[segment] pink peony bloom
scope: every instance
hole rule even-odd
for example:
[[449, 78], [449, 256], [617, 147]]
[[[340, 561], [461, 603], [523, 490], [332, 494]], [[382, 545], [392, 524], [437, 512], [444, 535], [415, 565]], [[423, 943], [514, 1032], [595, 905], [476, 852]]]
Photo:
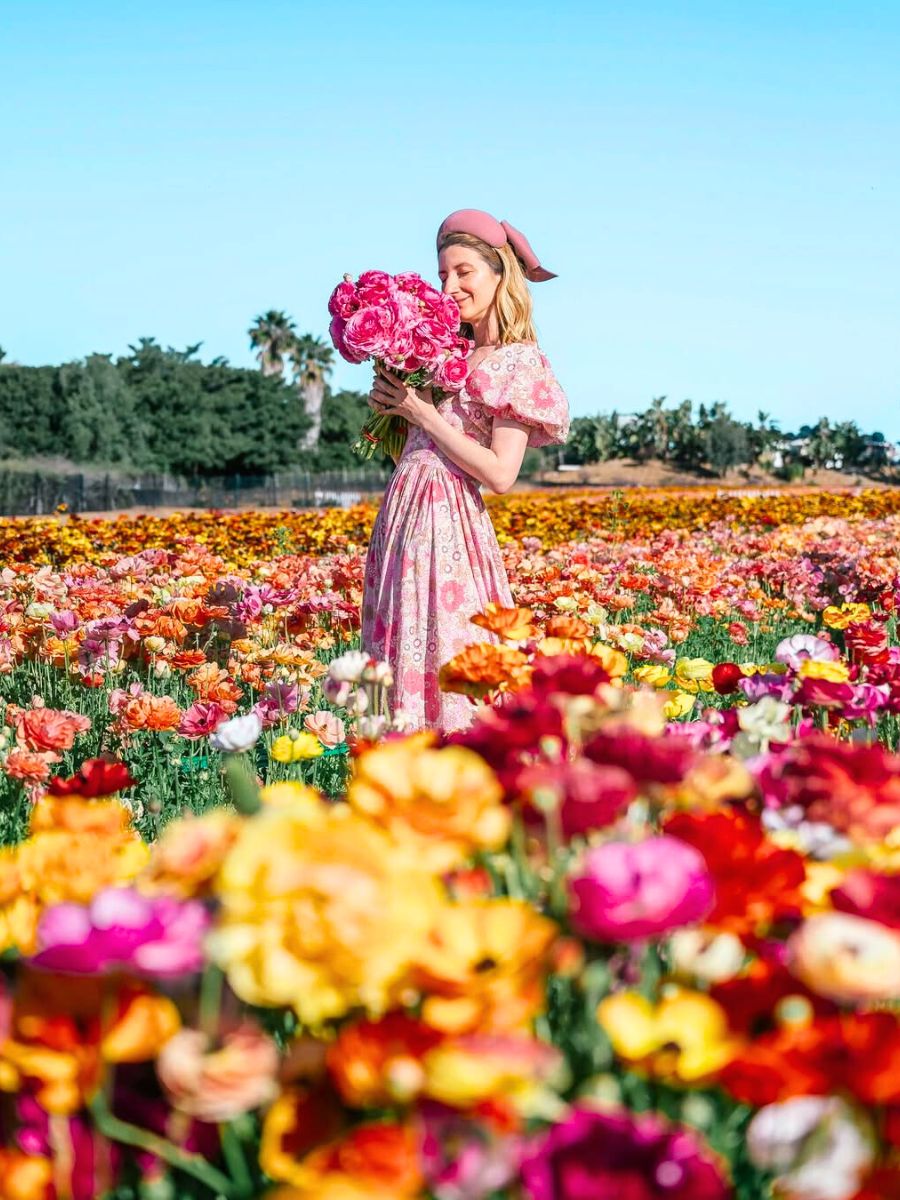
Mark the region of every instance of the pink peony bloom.
[[670, 1126], [654, 1114], [635, 1115], [625, 1111], [601, 1111], [574, 1107], [563, 1122], [553, 1127], [538, 1143], [522, 1164], [521, 1175], [525, 1195], [531, 1200], [642, 1200], [725, 1200], [731, 1192], [716, 1161], [695, 1132], [679, 1126]]
[[202, 903], [192, 900], [181, 902], [169, 896], [147, 898], [128, 887], [110, 887], [97, 893], [89, 906], [67, 903], [50, 906], [42, 913], [37, 932], [38, 952], [31, 960], [34, 965], [56, 971], [83, 974], [96, 974], [128, 968], [153, 977], [172, 977], [202, 969], [203, 963], [202, 941], [209, 924], [209, 917]]
[[329, 711], [324, 709], [304, 717], [304, 728], [309, 732], [314, 734], [325, 747], [333, 748], [343, 743], [346, 738], [345, 724], [342, 720]]
[[208, 1123], [226, 1122], [271, 1101], [279, 1093], [276, 1078], [279, 1062], [278, 1048], [272, 1040], [252, 1022], [248, 1021], [225, 1036], [218, 1047], [211, 1046], [207, 1035], [196, 1029], [183, 1028], [162, 1047], [157, 1060], [157, 1075], [172, 1106], [181, 1112]]
[[600, 941], [626, 941], [656, 936], [670, 929], [700, 921], [711, 909], [714, 901], [714, 887], [703, 857], [691, 846], [673, 837], [659, 835], [637, 843], [611, 841], [589, 849], [582, 860], [580, 873], [568, 881], [573, 904], [572, 925], [584, 936]]

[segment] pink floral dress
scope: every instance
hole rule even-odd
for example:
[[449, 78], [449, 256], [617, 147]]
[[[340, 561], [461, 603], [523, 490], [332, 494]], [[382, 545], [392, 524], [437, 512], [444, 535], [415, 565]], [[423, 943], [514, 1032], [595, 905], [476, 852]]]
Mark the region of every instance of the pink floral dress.
[[[440, 692], [438, 681], [439, 668], [472, 642], [496, 639], [469, 621], [491, 601], [509, 607], [513, 602], [496, 535], [475, 479], [447, 458], [419, 427], [412, 427], [397, 467], [388, 484], [374, 527], [367, 557], [362, 610], [362, 646], [368, 654], [391, 663], [394, 679], [391, 708], [405, 712], [413, 729], [433, 728], [448, 732], [468, 727], [475, 709], [467, 696]], [[514, 343], [490, 351], [471, 372], [462, 391], [441, 403], [442, 417], [482, 445], [490, 446], [494, 418], [510, 418], [529, 427], [529, 447], [565, 442], [569, 428], [568, 402], [544, 355], [534, 343]]]

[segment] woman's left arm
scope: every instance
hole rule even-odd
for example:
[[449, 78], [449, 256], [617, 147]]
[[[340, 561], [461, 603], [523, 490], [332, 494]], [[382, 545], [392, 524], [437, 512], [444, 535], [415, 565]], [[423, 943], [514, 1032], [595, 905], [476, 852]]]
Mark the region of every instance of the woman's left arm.
[[527, 426], [511, 419], [494, 418], [491, 446], [483, 446], [447, 422], [430, 399], [430, 389], [413, 389], [388, 373], [379, 371], [373, 394], [381, 404], [379, 411], [387, 415], [403, 416], [410, 424], [421, 427], [445, 455], [492, 491], [501, 494], [508, 492], [517, 480], [528, 443], [529, 431]]

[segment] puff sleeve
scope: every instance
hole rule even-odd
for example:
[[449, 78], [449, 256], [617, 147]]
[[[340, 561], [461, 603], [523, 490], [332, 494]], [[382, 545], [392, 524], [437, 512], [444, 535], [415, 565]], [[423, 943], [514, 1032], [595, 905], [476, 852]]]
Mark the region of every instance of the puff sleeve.
[[467, 385], [470, 396], [481, 405], [484, 416], [491, 422], [496, 418], [511, 419], [529, 427], [529, 448], [564, 443], [568, 437], [570, 420], [567, 397], [555, 377], [546, 358], [537, 346], [531, 343], [518, 343], [503, 348], [503, 352], [488, 358], [476, 369]]

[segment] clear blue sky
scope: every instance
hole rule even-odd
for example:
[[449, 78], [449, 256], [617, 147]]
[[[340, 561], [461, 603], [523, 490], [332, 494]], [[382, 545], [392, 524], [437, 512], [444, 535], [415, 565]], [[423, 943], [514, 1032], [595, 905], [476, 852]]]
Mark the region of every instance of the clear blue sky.
[[[121, 353], [142, 334], [179, 347], [203, 340], [202, 354], [252, 364], [245, 332], [255, 314], [272, 307], [288, 310], [302, 330], [325, 334], [327, 295], [344, 271], [416, 269], [434, 278], [433, 236], [440, 219], [455, 207], [483, 207], [521, 227], [558, 280], [534, 288], [540, 338], [578, 414], [642, 408], [655, 395], [728, 403], [741, 418], [768, 409], [789, 429], [821, 414], [900, 435], [900, 3], [865, 0], [572, 2], [309, 3], [214, 1], [0, 0], [0, 346], [23, 364], [54, 363], [96, 351]], [[341, 363], [334, 383], [367, 389], [369, 372]]]

